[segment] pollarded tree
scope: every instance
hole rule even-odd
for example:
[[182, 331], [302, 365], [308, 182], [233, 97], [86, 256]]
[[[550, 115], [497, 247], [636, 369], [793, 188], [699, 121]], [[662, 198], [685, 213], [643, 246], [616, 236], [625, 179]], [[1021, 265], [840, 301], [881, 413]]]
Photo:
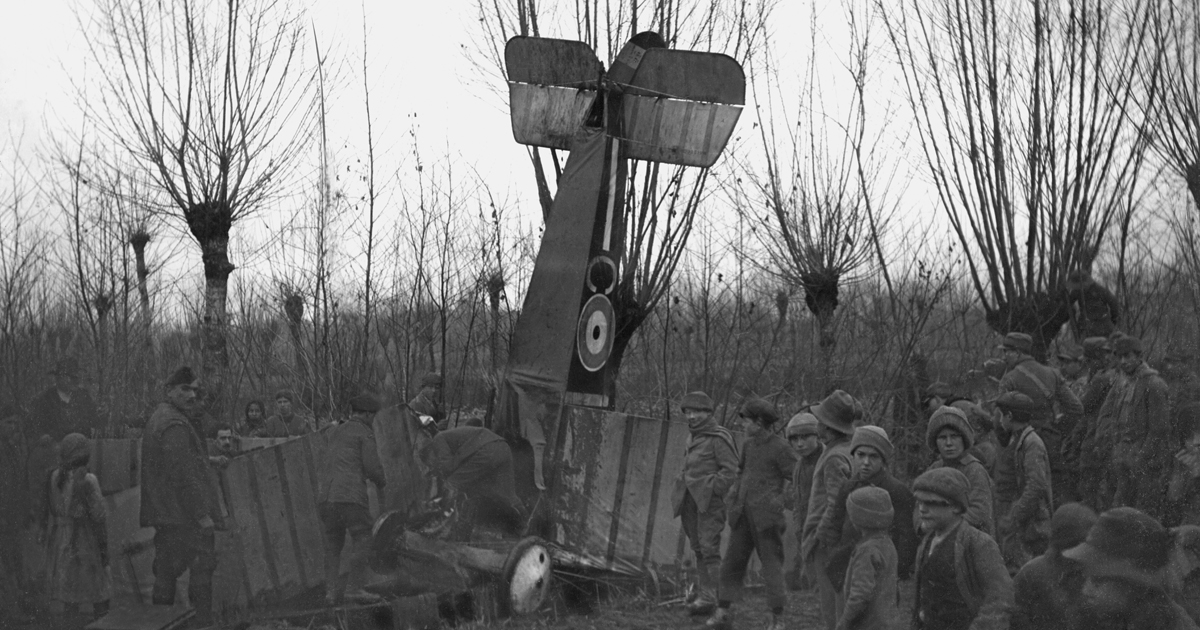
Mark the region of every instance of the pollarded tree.
[[200, 248], [205, 284], [202, 330], [204, 376], [219, 401], [229, 360], [226, 338], [228, 278], [235, 268], [227, 252], [233, 224], [258, 211], [286, 189], [299, 154], [307, 141], [306, 127], [314, 105], [310, 93], [312, 76], [303, 66], [301, 21], [282, 4], [271, 0], [180, 0], [172, 3], [147, 0], [101, 0], [89, 15], [80, 15], [87, 43], [98, 72], [95, 85], [78, 85], [79, 100], [91, 120], [113, 144], [146, 169], [171, 215], [183, 221]]
[[878, 2], [897, 56], [928, 170], [955, 237], [963, 247], [971, 281], [991, 327], [998, 332], [1021, 331], [1032, 334], [1037, 351], [1042, 352], [1070, 316], [1063, 284], [1071, 270], [1088, 268], [1111, 229], [1123, 239], [1137, 197], [1145, 146], [1129, 113], [1137, 97], [1136, 60], [1150, 51], [1145, 12], [1141, 6], [1119, 6], [1115, 0], [1079, 0], [981, 3], [970, 0], [907, 0], [896, 4]]

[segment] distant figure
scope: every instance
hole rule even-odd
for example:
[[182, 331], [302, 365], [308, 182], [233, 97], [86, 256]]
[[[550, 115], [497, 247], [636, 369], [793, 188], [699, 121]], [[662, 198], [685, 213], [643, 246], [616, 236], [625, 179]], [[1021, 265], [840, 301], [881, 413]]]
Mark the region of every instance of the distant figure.
[[[483, 522], [502, 527], [507, 534], [521, 535], [524, 525], [524, 508], [515, 493], [515, 477], [511, 447], [500, 436], [486, 428], [465, 426], [440, 432], [427, 442], [420, 452], [420, 458], [434, 475], [448, 485], [449, 494], [460, 493], [468, 500], [468, 509]], [[465, 525], [469, 530], [472, 514], [468, 513]]]
[[212, 578], [216, 563], [214, 530], [221, 517], [215, 488], [211, 485], [207, 445], [189, 419], [195, 405], [199, 380], [189, 367], [180, 367], [165, 382], [165, 400], [156, 407], [143, 432], [142, 447], [140, 526], [155, 528], [152, 602], [156, 605], [174, 605], [176, 581], [186, 571], [190, 571], [188, 598], [196, 612], [197, 627], [212, 625]]
[[1062, 553], [1084, 542], [1090, 530], [1097, 521], [1097, 515], [1092, 509], [1080, 503], [1067, 503], [1057, 509], [1051, 520], [1050, 542], [1045, 553], [1031, 560], [1020, 569], [1013, 581], [1015, 602], [1011, 625], [1012, 630], [1059, 630], [1068, 628], [1081, 617], [1082, 589], [1085, 578], [1083, 567], [1078, 561], [1063, 557]]
[[1168, 385], [1168, 399], [1171, 411], [1172, 427], [1172, 447], [1177, 447], [1187, 438], [1191, 429], [1188, 423], [1180, 419], [1179, 412], [1182, 408], [1192, 403], [1200, 402], [1200, 378], [1193, 367], [1194, 355], [1184, 348], [1172, 348], [1163, 358], [1161, 374]]
[[80, 368], [77, 359], [69, 357], [58, 361], [50, 372], [55, 383], [32, 400], [31, 407], [32, 422], [25, 427], [27, 438], [34, 439], [47, 434], [54, 443], [60, 442], [68, 433], [79, 433], [88, 436], [103, 428], [95, 403], [87, 391], [79, 385]]
[[1189, 428], [1188, 437], [1185, 441], [1182, 448], [1175, 453], [1170, 481], [1168, 487], [1168, 499], [1174, 506], [1180, 524], [1185, 525], [1200, 526], [1200, 403], [1188, 403], [1180, 412], [1180, 419], [1187, 422]]
[[327, 453], [320, 477], [321, 482], [318, 509], [324, 541], [325, 601], [329, 607], [338, 603], [344, 598], [354, 601], [371, 601], [379, 598], [360, 589], [345, 594], [346, 586], [339, 573], [341, 555], [346, 535], [350, 535], [353, 545], [350, 566], [350, 576], [360, 577], [367, 564], [370, 548], [372, 521], [369, 509], [367, 480], [372, 481], [378, 489], [385, 486], [384, 472], [378, 456], [372, 425], [375, 415], [380, 409], [380, 402], [373, 394], [363, 393], [351, 399], [351, 419], [327, 430]]
[[220, 469], [226, 468], [229, 460], [239, 453], [238, 437], [227, 423], [217, 423], [210, 432], [212, 441], [209, 445], [208, 451], [210, 463]]
[[425, 375], [421, 378], [419, 391], [409, 404], [413, 409], [420, 408], [423, 414], [432, 417], [437, 424], [437, 430], [446, 430], [447, 426], [447, 418], [444, 408], [444, 380], [441, 373], [434, 372]]
[[296, 409], [297, 401], [293, 392], [289, 390], [281, 390], [275, 395], [276, 414], [268, 418], [266, 422], [266, 432], [268, 437], [278, 438], [300, 436], [316, 431], [315, 421], [312, 417], [304, 414], [297, 413]]
[[1081, 618], [1076, 622], [1079, 628], [1112, 628], [1146, 630], [1196, 630], [1197, 626], [1167, 593], [1168, 564], [1176, 538], [1152, 517], [1134, 508], [1122, 507], [1104, 512], [1089, 533], [1085, 542], [1063, 553], [1063, 557], [1082, 563], [1086, 578], [1082, 588], [1083, 604]]
[[1116, 379], [1112, 365], [1112, 354], [1106, 337], [1091, 337], [1083, 341], [1083, 359], [1086, 370], [1086, 387], [1080, 399], [1084, 412], [1076, 426], [1074, 438], [1070, 441], [1078, 445], [1078, 479], [1076, 493], [1080, 501], [1094, 508], [1103, 508], [1104, 476], [1107, 465], [1107, 451], [1097, 443], [1101, 408]]
[[82, 434], [74, 433], [64, 437], [59, 449], [60, 466], [48, 477], [46, 491], [47, 503], [43, 518], [46, 546], [46, 596], [49, 601], [51, 617], [61, 626], [67, 605], [91, 604], [96, 619], [107, 614], [112, 593], [112, 584], [106, 525], [106, 511], [97, 477], [88, 471], [91, 448], [90, 442]]
[[1114, 342], [1114, 353], [1119, 366], [1129, 381], [1117, 400], [1115, 431], [1117, 440], [1113, 448], [1110, 464], [1110, 475], [1115, 485], [1113, 505], [1135, 507], [1155, 518], [1164, 517], [1165, 479], [1170, 472], [1171, 457], [1176, 449], [1172, 447], [1172, 431], [1168, 398], [1168, 387], [1156, 370], [1149, 367], [1143, 359], [1143, 343], [1135, 337], [1123, 336]]
[[690, 433], [683, 465], [676, 479], [672, 497], [673, 514], [682, 519], [682, 526], [696, 559], [697, 580], [694, 600], [687, 606], [690, 615], [709, 615], [717, 603], [717, 584], [721, 563], [721, 541], [726, 519], [726, 495], [738, 475], [738, 451], [732, 434], [718, 423], [713, 415], [714, 403], [704, 391], [685, 394], [681, 402], [682, 411], [687, 419]]
[[1095, 282], [1088, 271], [1080, 269], [1072, 272], [1067, 277], [1066, 286], [1068, 306], [1071, 310], [1071, 320], [1076, 339], [1083, 339], [1094, 336], [1107, 336], [1115, 331], [1120, 318], [1120, 306], [1114, 294], [1103, 286]]
[[264, 403], [256, 399], [248, 402], [244, 409], [244, 415], [242, 421], [236, 426], [236, 434], [241, 437], [256, 438], [270, 437], [266, 425], [266, 416]]
[[[22, 411], [17, 407], [10, 404], [0, 408], [0, 627], [9, 627], [5, 624], [24, 624], [33, 620], [22, 609], [28, 602], [29, 584], [22, 551], [22, 541], [24, 533], [33, 518], [27, 467], [27, 452], [21, 432]], [[39, 480], [45, 482], [43, 475]]]

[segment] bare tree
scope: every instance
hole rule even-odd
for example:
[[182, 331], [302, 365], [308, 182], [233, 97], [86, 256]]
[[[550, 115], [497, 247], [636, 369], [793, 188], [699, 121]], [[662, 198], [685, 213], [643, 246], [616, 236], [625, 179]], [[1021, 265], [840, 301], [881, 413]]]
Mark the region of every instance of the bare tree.
[[967, 0], [908, 0], [898, 4], [878, 2], [900, 67], [929, 174], [957, 241], [963, 248], [971, 282], [992, 328], [998, 332], [1021, 331], [1030, 333], [1040, 354], [1070, 316], [1063, 284], [1069, 271], [1089, 268], [1108, 232], [1116, 228], [1123, 243], [1137, 194], [1144, 157], [1143, 143], [1128, 112], [1137, 96], [1136, 59], [1149, 51], [1146, 23], [1141, 7], [1117, 7], [1113, 0], [1068, 0], [1064, 2], [978, 3]]
[[177, 218], [182, 220], [200, 248], [205, 282], [202, 323], [204, 374], [219, 403], [229, 359], [226, 338], [228, 278], [235, 268], [227, 253], [233, 224], [263, 207], [286, 189], [298, 156], [306, 141], [306, 124], [314, 106], [308, 95], [311, 77], [302, 66], [300, 20], [280, 3], [269, 0], [182, 0], [178, 2], [154, 2], [150, 0], [102, 0], [89, 16], [81, 16], [88, 48], [98, 70], [98, 89], [78, 85], [81, 105], [105, 136], [147, 169]]
[[[732, 188], [735, 206], [750, 218], [769, 257], [771, 268], [791, 289], [804, 289], [806, 305], [820, 324], [820, 346], [828, 356], [837, 343], [833, 320], [841, 286], [870, 273], [879, 248], [880, 233], [887, 220], [873, 182], [890, 180], [877, 171], [875, 160], [879, 139], [869, 140], [865, 96], [870, 46], [870, 23], [861, 24], [853, 6], [847, 14], [852, 41], [844, 67], [851, 89], [834, 91], [849, 94], [848, 103], [833, 103], [823, 87], [823, 74], [828, 70], [817, 65], [818, 54], [811, 55], [803, 89], [795, 102], [782, 94], [782, 81], [768, 45], [760, 57], [764, 65], [752, 73], [759, 79], [751, 84], [755, 93], [757, 126], [763, 154], [738, 160], [737, 181]], [[820, 25], [814, 8], [810, 22], [811, 50], [818, 50]]]
[[1143, 81], [1137, 104], [1142, 112], [1142, 126], [1150, 149], [1163, 159], [1168, 170], [1183, 179], [1192, 197], [1196, 210], [1200, 213], [1200, 73], [1200, 8], [1195, 1], [1162, 0], [1152, 4], [1151, 13], [1154, 54], [1143, 57], [1138, 75]]

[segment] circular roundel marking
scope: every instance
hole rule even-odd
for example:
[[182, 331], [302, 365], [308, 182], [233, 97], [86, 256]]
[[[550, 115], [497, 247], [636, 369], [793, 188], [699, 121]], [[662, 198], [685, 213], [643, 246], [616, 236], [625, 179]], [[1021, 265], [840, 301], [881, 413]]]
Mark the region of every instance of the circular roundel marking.
[[546, 600], [552, 583], [553, 562], [549, 548], [540, 538], [530, 537], [520, 541], [511, 550], [506, 560], [503, 577], [508, 591], [507, 605], [511, 613], [518, 616], [532, 613], [538, 610]]
[[591, 297], [583, 306], [577, 326], [577, 353], [584, 368], [592, 372], [598, 371], [605, 365], [612, 349], [615, 330], [615, 316], [612, 305], [607, 297], [598, 294]]
[[612, 259], [606, 256], [598, 256], [589, 261], [586, 276], [586, 283], [589, 290], [593, 293], [610, 294], [615, 287], [617, 276], [616, 264]]

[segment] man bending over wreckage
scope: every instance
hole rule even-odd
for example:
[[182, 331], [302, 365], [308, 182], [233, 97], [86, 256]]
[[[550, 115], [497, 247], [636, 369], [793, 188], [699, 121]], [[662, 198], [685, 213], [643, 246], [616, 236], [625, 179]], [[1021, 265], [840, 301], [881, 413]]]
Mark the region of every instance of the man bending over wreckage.
[[524, 524], [524, 508], [515, 493], [515, 479], [511, 449], [501, 436], [483, 427], [463, 426], [439, 432], [421, 449], [420, 456], [433, 475], [445, 482], [442, 493], [452, 500], [456, 492], [464, 495], [468, 502], [460, 524], [463, 528], [462, 535], [468, 537], [474, 520], [497, 526], [508, 535], [521, 535]]

